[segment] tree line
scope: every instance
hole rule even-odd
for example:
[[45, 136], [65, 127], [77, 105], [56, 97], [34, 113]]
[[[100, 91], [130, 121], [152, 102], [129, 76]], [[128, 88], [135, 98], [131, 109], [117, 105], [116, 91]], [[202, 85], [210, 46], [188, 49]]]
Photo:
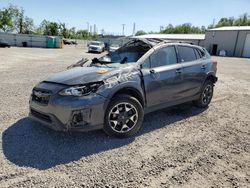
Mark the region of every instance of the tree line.
[[207, 29], [218, 28], [218, 27], [229, 26], [250, 26], [250, 16], [246, 13], [237, 18], [231, 17], [228, 18], [224, 17], [220, 19], [217, 23], [211, 24], [207, 27], [203, 26], [199, 27], [193, 26], [192, 24], [188, 23], [183, 24], [175, 26], [174, 26], [171, 24], [167, 25], [165, 28], [163, 27], [160, 32], [150, 32], [148, 33], [142, 30], [137, 31], [136, 35], [142, 35], [147, 34], [154, 33], [171, 34], [169, 33], [178, 34], [201, 34], [205, 33]]
[[[93, 39], [97, 37], [97, 35], [92, 33], [88, 32], [88, 30], [82, 29], [78, 30], [74, 27], [68, 28], [65, 23], [57, 22], [46, 20], [42, 21], [39, 26], [35, 26], [33, 19], [25, 15], [25, 12], [23, 8], [12, 5], [8, 5], [10, 6], [0, 9], [0, 31], [7, 32], [14, 32], [22, 34], [34, 34], [56, 36], [62, 36], [63, 38], [82, 39]], [[137, 31], [136, 35], [140, 35], [154, 33], [171, 34], [169, 33], [178, 34], [201, 34], [205, 33], [207, 29], [215, 28], [219, 27], [228, 26], [250, 26], [250, 16], [246, 13], [237, 18], [231, 17], [228, 18], [224, 17], [220, 19], [217, 23], [212, 24], [207, 27], [203, 26], [200, 27], [194, 26], [190, 23], [183, 24], [174, 26], [171, 24], [169, 24], [165, 27], [161, 27], [160, 32], [146, 32], [142, 30]]]
[[12, 5], [7, 6], [9, 7], [5, 7], [1, 9], [0, 10], [0, 31], [7, 32], [13, 32], [21, 34], [36, 34], [43, 35], [58, 36], [62, 36], [63, 38], [80, 39], [93, 39], [97, 37], [96, 34], [91, 33], [84, 29], [76, 30], [76, 27], [68, 28], [65, 23], [51, 21], [47, 20], [43, 20], [38, 27], [35, 25], [33, 19], [25, 15], [25, 12], [23, 8]]

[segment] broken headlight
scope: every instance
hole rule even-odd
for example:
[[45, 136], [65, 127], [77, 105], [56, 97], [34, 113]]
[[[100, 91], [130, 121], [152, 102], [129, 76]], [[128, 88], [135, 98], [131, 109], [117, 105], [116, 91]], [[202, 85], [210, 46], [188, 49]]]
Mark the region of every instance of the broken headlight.
[[102, 84], [103, 86], [103, 82], [95, 82], [97, 83], [92, 83], [79, 86], [75, 86], [67, 88], [59, 92], [60, 95], [65, 96], [82, 96], [89, 95], [91, 93], [95, 93]]

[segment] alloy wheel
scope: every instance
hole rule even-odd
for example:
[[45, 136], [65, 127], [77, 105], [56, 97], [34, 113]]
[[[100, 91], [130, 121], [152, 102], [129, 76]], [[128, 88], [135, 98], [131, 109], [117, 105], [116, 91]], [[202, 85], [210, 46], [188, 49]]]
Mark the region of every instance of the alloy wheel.
[[110, 111], [108, 118], [109, 123], [111, 127], [115, 132], [120, 133], [124, 133], [129, 131], [134, 128], [138, 120], [138, 112], [134, 105], [131, 104], [126, 102], [122, 102], [115, 105]]
[[208, 85], [204, 88], [202, 96], [202, 101], [204, 104], [208, 104], [210, 101], [212, 97], [213, 91], [213, 89], [211, 85]]

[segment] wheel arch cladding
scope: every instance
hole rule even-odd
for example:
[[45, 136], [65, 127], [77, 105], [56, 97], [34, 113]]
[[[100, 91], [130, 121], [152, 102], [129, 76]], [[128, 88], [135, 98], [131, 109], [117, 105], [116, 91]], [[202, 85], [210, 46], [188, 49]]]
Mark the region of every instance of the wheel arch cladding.
[[211, 74], [208, 74], [205, 81], [209, 80], [213, 82], [214, 83], [216, 83], [218, 79], [215, 75], [210, 73]]
[[117, 91], [112, 95], [111, 99], [121, 94], [126, 94], [131, 96], [135, 98], [141, 103], [142, 107], [144, 107], [145, 103], [144, 98], [141, 92], [135, 88], [131, 87], [125, 87], [123, 88], [122, 88]]

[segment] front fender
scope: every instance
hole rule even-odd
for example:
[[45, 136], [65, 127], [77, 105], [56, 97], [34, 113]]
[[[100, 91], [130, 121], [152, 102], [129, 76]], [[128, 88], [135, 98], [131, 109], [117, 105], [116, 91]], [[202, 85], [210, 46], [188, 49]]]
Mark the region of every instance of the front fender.
[[139, 75], [135, 76], [131, 80], [119, 81], [115, 83], [109, 83], [105, 82], [105, 83], [100, 90], [98, 90], [97, 94], [101, 95], [106, 98], [111, 99], [115, 94], [121, 90], [126, 88], [131, 89], [138, 91], [141, 95], [142, 97], [143, 95], [143, 90], [141, 84], [141, 79]]

